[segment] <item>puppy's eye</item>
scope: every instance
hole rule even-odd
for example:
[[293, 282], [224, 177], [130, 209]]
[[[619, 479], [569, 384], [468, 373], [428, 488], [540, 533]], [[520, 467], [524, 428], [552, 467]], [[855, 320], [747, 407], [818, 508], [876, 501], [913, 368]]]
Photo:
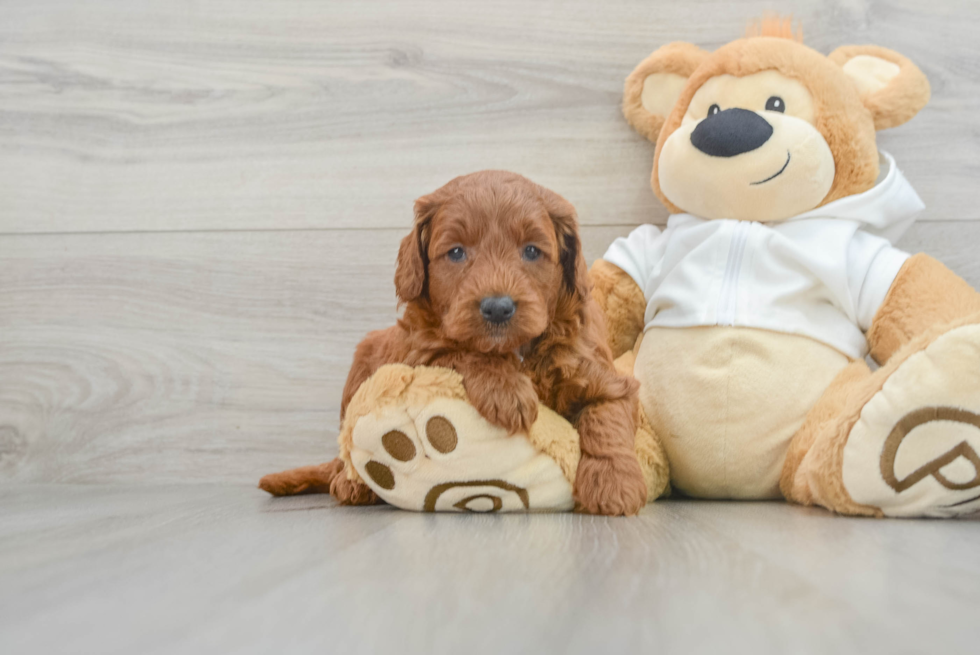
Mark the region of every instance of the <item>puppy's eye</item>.
[[447, 256], [450, 261], [455, 262], [461, 262], [466, 259], [466, 254], [465, 250], [461, 247], [457, 246], [448, 251]]
[[784, 102], [782, 98], [775, 96], [771, 96], [767, 101], [765, 107], [766, 111], [776, 111], [784, 114], [786, 108]]
[[527, 261], [535, 261], [540, 257], [541, 253], [540, 249], [533, 245], [527, 245], [524, 249], [522, 255], [523, 259]]
[[720, 112], [721, 110], [718, 104], [712, 104], [709, 108], [708, 110], [707, 117], [710, 117]]

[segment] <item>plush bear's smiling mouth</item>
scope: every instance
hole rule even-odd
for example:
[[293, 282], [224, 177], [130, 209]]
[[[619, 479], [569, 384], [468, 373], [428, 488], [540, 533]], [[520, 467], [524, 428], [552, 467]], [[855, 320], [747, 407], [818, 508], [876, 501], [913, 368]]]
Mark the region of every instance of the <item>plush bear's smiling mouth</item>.
[[790, 152], [787, 150], [787, 158], [784, 164], [780, 170], [771, 176], [763, 180], [755, 182], [750, 183], [750, 185], [760, 185], [770, 181], [774, 179], [783, 173], [789, 165], [791, 158]]
[[[828, 143], [812, 124], [800, 118], [776, 113], [765, 118], [775, 125], [769, 139], [756, 148], [728, 156], [715, 156], [698, 147], [712, 142], [692, 137], [699, 127], [711, 123], [736, 109], [728, 109], [700, 122], [690, 117], [669, 136], [660, 147], [654, 174], [664, 197], [683, 212], [707, 219], [725, 218], [762, 221], [782, 220], [815, 208], [827, 194], [832, 186], [836, 167]], [[737, 140], [738, 133], [718, 132]], [[746, 111], [745, 115], [758, 116], [756, 112]]]

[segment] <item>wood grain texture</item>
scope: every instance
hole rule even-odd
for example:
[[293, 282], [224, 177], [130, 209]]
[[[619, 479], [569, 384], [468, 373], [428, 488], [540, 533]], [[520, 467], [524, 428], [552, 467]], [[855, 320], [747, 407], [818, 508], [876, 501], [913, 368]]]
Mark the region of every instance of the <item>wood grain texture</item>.
[[[403, 230], [93, 234], [0, 236], [0, 426], [0, 481], [95, 482], [253, 481], [271, 470], [320, 461], [335, 452], [339, 399], [355, 345], [368, 331], [392, 325], [397, 314], [392, 280], [395, 256]], [[898, 245], [909, 250], [931, 252], [976, 286], [980, 286], [980, 263], [972, 244], [980, 243], [980, 223], [940, 222], [916, 226]], [[582, 235], [590, 262], [616, 237], [629, 232], [629, 226], [586, 227]]]
[[980, 600], [980, 536], [975, 521], [938, 522], [850, 519], [779, 503], [658, 502], [634, 519], [593, 518], [567, 514], [523, 516], [419, 515], [385, 507], [337, 508], [328, 496], [273, 499], [250, 487], [192, 485], [159, 487], [37, 485], [23, 489], [0, 488], [0, 649], [7, 653], [379, 653], [648, 653], [973, 653], [979, 630], [974, 616]]
[[[691, 0], [671, 3], [566, 1], [467, 3], [431, 0], [341, 2], [256, 0], [170, 1], [103, 0], [81, 4], [67, 0], [4, 3], [0, 32], [0, 233], [366, 227], [401, 227], [414, 199], [460, 174], [485, 168], [513, 169], [570, 197], [586, 224], [635, 224], [664, 220], [666, 213], [648, 189], [653, 147], [631, 132], [618, 110], [623, 80], [636, 63], [662, 43], [684, 39], [712, 49], [741, 35], [748, 21], [773, 8], [771, 0]], [[845, 43], [876, 43], [897, 49], [922, 65], [933, 85], [933, 101], [912, 124], [882, 134], [881, 145], [892, 152], [930, 207], [924, 219], [980, 219], [974, 191], [978, 173], [980, 90], [976, 44], [980, 5], [972, 0], [825, 0], [788, 0], [778, 5], [804, 22], [808, 43], [823, 53]]]
[[[0, 236], [0, 426], [0, 480], [71, 482], [209, 480], [252, 481], [270, 469], [317, 461], [334, 453], [340, 396], [355, 346], [368, 331], [393, 325], [397, 315], [393, 284], [394, 260], [404, 230], [324, 231]], [[624, 228], [586, 228], [586, 255], [594, 259]]]

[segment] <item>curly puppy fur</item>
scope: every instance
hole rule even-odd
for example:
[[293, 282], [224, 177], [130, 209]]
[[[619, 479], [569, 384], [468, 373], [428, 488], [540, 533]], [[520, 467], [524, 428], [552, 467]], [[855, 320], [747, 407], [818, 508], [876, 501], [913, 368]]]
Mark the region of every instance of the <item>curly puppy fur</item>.
[[[448, 367], [461, 373], [469, 400], [487, 420], [514, 433], [527, 432], [536, 418], [538, 400], [570, 421], [579, 431], [582, 456], [573, 491], [578, 511], [614, 515], [636, 514], [646, 502], [647, 490], [634, 450], [638, 406], [636, 381], [615, 371], [600, 307], [590, 296], [590, 284], [578, 234], [575, 209], [564, 198], [516, 174], [500, 171], [484, 171], [457, 178], [416, 202], [414, 229], [401, 243], [395, 277], [396, 293], [406, 309], [396, 326], [371, 333], [359, 344], [343, 394], [341, 414], [360, 385], [382, 365], [395, 363]], [[341, 469], [334, 462], [317, 470], [323, 473], [315, 488], [328, 489], [344, 504], [377, 503], [377, 498], [364, 484], [347, 480], [337, 485]], [[486, 319], [480, 305], [488, 298], [511, 298], [515, 312], [505, 323]]]

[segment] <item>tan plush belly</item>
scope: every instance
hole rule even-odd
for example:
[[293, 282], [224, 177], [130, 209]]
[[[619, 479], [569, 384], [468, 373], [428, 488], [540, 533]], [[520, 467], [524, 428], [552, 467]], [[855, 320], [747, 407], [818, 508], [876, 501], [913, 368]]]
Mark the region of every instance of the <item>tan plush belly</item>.
[[695, 497], [752, 499], [779, 497], [779, 478], [789, 443], [811, 408], [849, 359], [835, 349], [805, 337], [749, 328], [723, 327], [699, 327], [691, 328], [652, 328], [645, 333], [637, 358], [635, 374], [641, 383], [640, 399], [667, 452], [674, 488]]

